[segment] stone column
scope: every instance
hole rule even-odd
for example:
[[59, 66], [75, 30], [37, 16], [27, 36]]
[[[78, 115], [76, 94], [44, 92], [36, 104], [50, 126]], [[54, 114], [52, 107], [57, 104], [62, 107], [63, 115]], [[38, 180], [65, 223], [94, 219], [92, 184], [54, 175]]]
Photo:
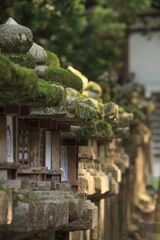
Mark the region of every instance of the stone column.
[[99, 240], [104, 240], [104, 215], [105, 207], [105, 203], [104, 199], [101, 199], [99, 202]]
[[112, 240], [111, 233], [111, 229], [112, 225], [111, 220], [111, 213], [112, 215], [111, 208], [111, 197], [107, 198], [105, 200], [105, 222], [104, 226], [105, 230], [104, 235], [104, 240]]
[[98, 238], [98, 228], [97, 227], [93, 229], [92, 229], [90, 233], [90, 240], [97, 240]]
[[90, 230], [86, 230], [84, 231], [83, 232], [83, 240], [90, 240]]
[[75, 232], [70, 232], [69, 236], [69, 240], [83, 240], [83, 231], [73, 231]]
[[157, 202], [155, 210], [155, 223], [153, 225], [153, 232], [151, 235], [150, 233], [149, 240], [159, 240], [160, 238], [160, 186], [159, 184], [159, 188]]

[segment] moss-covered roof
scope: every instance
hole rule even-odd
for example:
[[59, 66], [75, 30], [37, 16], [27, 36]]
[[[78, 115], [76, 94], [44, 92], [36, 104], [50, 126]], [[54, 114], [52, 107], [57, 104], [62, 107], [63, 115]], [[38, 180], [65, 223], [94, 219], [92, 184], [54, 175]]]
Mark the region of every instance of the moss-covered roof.
[[92, 121], [97, 119], [98, 118], [98, 114], [96, 110], [92, 107], [89, 106], [89, 105], [81, 103], [78, 103], [75, 98], [67, 98], [67, 103], [66, 107], [61, 105], [59, 108], [51, 107], [47, 107], [31, 108], [30, 115], [36, 117], [50, 117], [54, 118], [63, 117], [65, 121], [65, 119], [70, 119], [70, 121], [77, 121], [78, 123], [78, 120], [82, 122], [86, 122], [86, 124], [89, 120], [92, 124]]
[[14, 104], [19, 104], [31, 106], [36, 106], [34, 105], [41, 106], [54, 106], [61, 102], [62, 98], [62, 88], [59, 86], [54, 85], [52, 86], [47, 82], [41, 79], [38, 79], [38, 85], [36, 91], [31, 91], [28, 93], [22, 93], [15, 91], [10, 92], [12, 91], [1, 92], [0, 95], [0, 103], [1, 105]]
[[[60, 62], [56, 54], [46, 50], [33, 42], [32, 31], [16, 23], [11, 19], [5, 24], [1, 25], [1, 30], [6, 29], [7, 33], [3, 31], [4, 36], [0, 37], [3, 54], [0, 54], [0, 105], [15, 104], [25, 105], [29, 106], [30, 114], [26, 117], [49, 118], [61, 118], [61, 121], [66, 121], [77, 124], [83, 124], [83, 127], [77, 128], [76, 132], [76, 136], [86, 138], [93, 137], [97, 137], [106, 139], [110, 138], [113, 134], [110, 123], [114, 126], [115, 134], [122, 136], [122, 132], [126, 133], [125, 127], [133, 124], [137, 125], [145, 119], [146, 115], [150, 114], [154, 109], [153, 103], [145, 101], [144, 87], [136, 83], [127, 84], [122, 87], [116, 84], [115, 80], [106, 72], [97, 79], [97, 83], [93, 81], [89, 81], [82, 73], [72, 67], [68, 67], [68, 69], [64, 69], [60, 67]], [[27, 41], [20, 39], [15, 35], [15, 31], [18, 32], [27, 32]], [[125, 108], [120, 113], [120, 111], [115, 103]], [[94, 126], [85, 127], [91, 124]], [[115, 120], [119, 118], [119, 122]], [[9, 39], [9, 46], [7, 42]], [[35, 66], [35, 60], [37, 65]], [[101, 121], [105, 119], [107, 121]]]
[[38, 81], [37, 75], [36, 75], [35, 71], [31, 69], [27, 69], [16, 65], [6, 57], [4, 55], [0, 54], [0, 91], [17, 91], [21, 92], [34, 91], [37, 89]]
[[10, 59], [10, 60], [16, 64], [17, 64], [23, 67], [34, 69], [35, 67], [35, 60], [33, 56], [25, 54], [20, 54], [12, 53], [8, 54], [10, 53], [4, 53], [6, 54], [2, 54], [4, 55]]
[[66, 87], [70, 87], [75, 89], [79, 91], [81, 91], [83, 86], [82, 80], [77, 76], [69, 70], [64, 69], [60, 67], [55, 67], [49, 66], [48, 69], [48, 71], [44, 78], [44, 80], [54, 83], [59, 84]]
[[109, 140], [112, 136], [113, 138], [113, 133], [111, 124], [104, 121], [98, 120], [91, 126], [76, 127], [72, 128], [72, 129], [71, 133], [64, 133], [62, 134], [62, 138], [93, 138], [104, 139]]

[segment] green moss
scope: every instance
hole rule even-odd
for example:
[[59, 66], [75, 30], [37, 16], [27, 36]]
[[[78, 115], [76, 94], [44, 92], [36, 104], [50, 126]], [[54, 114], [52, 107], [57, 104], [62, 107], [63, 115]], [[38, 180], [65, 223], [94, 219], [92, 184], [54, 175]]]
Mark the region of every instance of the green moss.
[[70, 82], [70, 86], [69, 87], [73, 88], [81, 92], [83, 87], [83, 84], [82, 79], [69, 70], [67, 70], [69, 74]]
[[139, 120], [137, 121], [141, 121], [145, 119], [145, 117], [142, 111], [141, 111], [136, 107], [132, 105], [133, 106], [123, 106], [123, 107], [126, 112], [133, 113], [134, 117], [134, 119]]
[[105, 121], [100, 120], [95, 123], [95, 128], [98, 136], [100, 136], [108, 139], [112, 137], [113, 135], [112, 127], [110, 123], [108, 123]]
[[6, 57], [4, 55], [0, 54], [0, 70], [1, 68], [0, 75], [0, 80], [1, 90], [8, 91], [18, 91], [23, 92], [37, 89], [37, 86], [38, 78], [34, 70], [30, 69], [23, 68], [16, 65]]
[[111, 101], [111, 99], [110, 94], [106, 93], [102, 94], [103, 103], [107, 103]]
[[100, 85], [98, 83], [91, 81], [88, 82], [87, 90], [88, 90], [92, 91], [96, 93], [98, 97], [101, 97], [102, 93], [102, 89]]
[[95, 99], [89, 98], [85, 98], [84, 96], [84, 100], [83, 98], [82, 102], [96, 109], [97, 111], [98, 107], [98, 101]]
[[43, 99], [47, 105], [49, 104], [53, 106], [58, 104], [62, 99], [62, 91], [61, 87], [55, 86], [50, 86], [50, 84], [49, 84], [43, 80], [41, 79], [39, 79], [38, 84], [38, 91], [36, 99], [41, 101]]
[[94, 119], [97, 119], [98, 115], [97, 116], [97, 111], [92, 107], [91, 107], [86, 104], [82, 103], [78, 103], [76, 106], [75, 113], [76, 117], [81, 118], [87, 121]]
[[[1, 52], [4, 53], [13, 53], [15, 50], [16, 48], [16, 53], [18, 53], [22, 54], [27, 53], [32, 46], [33, 42], [31, 39], [25, 40], [21, 40], [17, 38], [14, 38], [13, 40], [12, 36], [10, 36], [10, 37], [12, 40], [12, 44], [9, 43], [2, 46], [1, 47]], [[6, 33], [8, 36], [9, 39], [9, 34], [10, 35], [12, 35], [15, 34], [15, 29], [14, 28], [10, 28]], [[14, 33], [11, 33], [13, 32], [14, 30]]]
[[48, 51], [46, 51], [47, 55], [47, 60], [46, 64], [47, 66], [58, 67], [60, 66], [60, 62], [57, 56], [57, 55], [52, 52]]
[[99, 82], [99, 84], [101, 87], [103, 93], [102, 94], [106, 93], [110, 93], [110, 87], [108, 83], [106, 82]]
[[[79, 103], [83, 102], [83, 101], [88, 99], [88, 97], [81, 95], [78, 97], [77, 96], [77, 100]], [[84, 102], [84, 103], [89, 105], [89, 104]], [[92, 107], [93, 107], [93, 106], [92, 105]]]
[[60, 67], [48, 67], [48, 73], [44, 78], [44, 80], [49, 81], [53, 83], [57, 83], [62, 85], [66, 87], [70, 87], [75, 89], [79, 91], [82, 89], [82, 80], [77, 76], [70, 71], [62, 68]]
[[128, 127], [124, 128], [118, 128], [114, 130], [114, 136], [122, 139], [124, 138], [128, 138], [130, 135], [130, 128], [126, 128]]
[[71, 97], [67, 97], [67, 104], [66, 109], [69, 113], [74, 114], [75, 114], [75, 110], [78, 103], [76, 99], [77, 98]]
[[10, 190], [5, 188], [1, 185], [0, 186], [0, 191], [3, 191], [7, 193], [10, 193]]
[[98, 100], [90, 98], [85, 97], [83, 96], [79, 96], [81, 97], [77, 98], [77, 101], [80, 102], [84, 103], [90, 106], [91, 107], [95, 108], [98, 113], [99, 113], [103, 118], [105, 114], [104, 111], [104, 106], [103, 104], [98, 102]]
[[70, 87], [66, 88], [66, 92], [68, 97], [79, 97], [80, 95], [80, 93], [74, 89], [72, 88], [68, 88]]
[[10, 53], [12, 54], [3, 54], [7, 57], [13, 62], [16, 64], [18, 64], [23, 67], [34, 69], [35, 67], [35, 61], [34, 57], [30, 55], [22, 54]]
[[103, 117], [105, 116], [104, 105], [102, 103], [98, 102], [98, 112], [102, 118]]
[[70, 82], [69, 75], [67, 71], [67, 70], [64, 69], [60, 67], [50, 67], [49, 65], [48, 69], [48, 73], [44, 78], [44, 80], [48, 81], [52, 83], [57, 83], [64, 86], [68, 87], [70, 86]]
[[39, 79], [38, 82], [38, 88], [36, 92], [23, 93], [13, 92], [6, 92], [0, 93], [0, 103], [4, 105], [7, 104], [29, 103], [30, 103], [30, 105], [37, 103], [41, 103], [43, 107], [44, 105], [49, 106], [54, 106], [58, 104], [58, 102], [62, 100], [62, 90], [60, 87], [56, 86], [52, 86], [48, 83], [41, 79]]
[[96, 121], [94, 126], [86, 126], [77, 128], [76, 134], [77, 132], [77, 137], [87, 138], [96, 137], [104, 138], [109, 140], [113, 135], [113, 133], [112, 128], [110, 124], [104, 121]]
[[17, 192], [13, 190], [13, 194], [12, 192], [13, 198], [13, 204], [15, 207], [18, 203], [19, 202], [27, 203], [31, 203], [39, 201], [38, 197], [32, 192], [28, 192], [24, 193], [19, 191], [20, 192]]
[[77, 137], [82, 138], [89, 138], [95, 135], [95, 130], [94, 126], [83, 126], [85, 127], [81, 127], [77, 128], [76, 134], [77, 132]]

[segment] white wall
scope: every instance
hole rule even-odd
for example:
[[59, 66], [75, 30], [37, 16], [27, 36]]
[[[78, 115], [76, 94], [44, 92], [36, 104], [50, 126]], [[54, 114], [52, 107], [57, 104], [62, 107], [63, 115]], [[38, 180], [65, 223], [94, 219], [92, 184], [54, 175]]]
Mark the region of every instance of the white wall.
[[144, 85], [146, 89], [147, 95], [151, 92], [154, 91], [160, 91], [160, 32], [154, 32], [156, 33], [151, 33], [150, 40], [148, 36], [142, 36], [142, 34], [138, 33], [134, 33], [130, 35], [129, 40], [129, 72], [135, 72], [136, 76], [136, 80]]

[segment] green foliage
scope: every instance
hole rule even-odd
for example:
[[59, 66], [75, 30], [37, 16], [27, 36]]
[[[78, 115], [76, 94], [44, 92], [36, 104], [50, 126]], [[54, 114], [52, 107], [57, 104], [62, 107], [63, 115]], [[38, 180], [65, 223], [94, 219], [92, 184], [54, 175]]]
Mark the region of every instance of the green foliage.
[[34, 69], [35, 67], [35, 61], [34, 57], [30, 55], [20, 54], [13, 53], [9, 54], [5, 53], [7, 54], [3, 54], [7, 57], [13, 62], [16, 64], [17, 64], [23, 67]]
[[118, 13], [118, 18], [120, 22], [124, 22], [124, 19], [127, 25], [131, 24], [137, 21], [138, 20], [137, 18], [138, 14], [140, 14], [146, 7], [150, 6], [151, 2], [150, 0], [140, 0], [142, 1], [136, 0], [131, 1], [119, 0], [96, 0], [96, 1], [104, 6], [108, 7], [108, 6]]
[[70, 65], [79, 70], [86, 76], [93, 81], [106, 70], [110, 71], [114, 68], [121, 65], [120, 56], [122, 53], [124, 40], [128, 26], [133, 23], [138, 19], [137, 15], [150, 4], [150, 0], [132, 0], [128, 1], [124, 0], [98, 0], [94, 1], [68, 0], [47, 0], [43, 1], [37, 0], [26, 0], [22, 1], [17, 0], [13, 1], [6, 1], [2, 3], [3, 9], [0, 13], [0, 22], [4, 23], [10, 15], [12, 17], [19, 23], [28, 27], [33, 31], [34, 37], [34, 41], [58, 55], [61, 62], [62, 67], [66, 68]]

